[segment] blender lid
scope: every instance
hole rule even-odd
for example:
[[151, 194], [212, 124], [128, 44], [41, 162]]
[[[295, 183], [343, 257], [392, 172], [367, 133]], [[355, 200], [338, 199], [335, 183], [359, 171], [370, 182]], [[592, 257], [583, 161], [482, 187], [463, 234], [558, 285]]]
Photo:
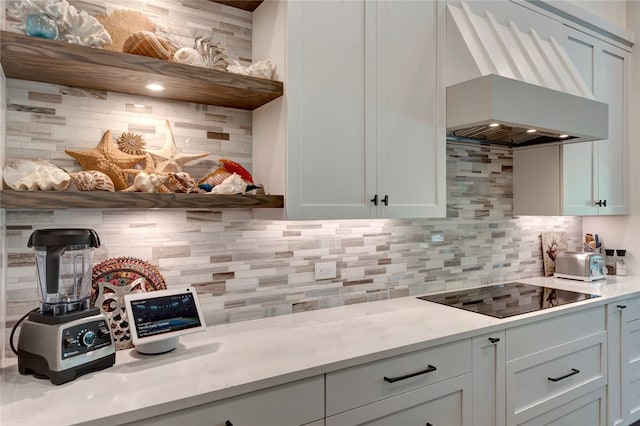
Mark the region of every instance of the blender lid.
[[82, 228], [65, 228], [63, 229], [47, 229], [35, 230], [31, 235], [28, 242], [28, 247], [49, 246], [88, 245], [91, 247], [100, 247], [100, 240], [95, 230]]

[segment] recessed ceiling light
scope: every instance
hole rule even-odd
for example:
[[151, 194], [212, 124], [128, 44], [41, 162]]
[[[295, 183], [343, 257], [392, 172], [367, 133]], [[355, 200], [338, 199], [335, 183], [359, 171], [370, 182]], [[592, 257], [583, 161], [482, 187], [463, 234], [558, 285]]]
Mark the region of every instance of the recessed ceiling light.
[[558, 136], [560, 137], [558, 138], [564, 138], [562, 139], [567, 138], [570, 136], [567, 134], [563, 134]]
[[161, 84], [154, 83], [150, 83], [145, 86], [148, 90], [155, 91], [161, 91], [165, 89]]
[[490, 122], [489, 127], [498, 127], [501, 125], [498, 123], [491, 123]]
[[536, 131], [536, 129], [529, 129], [528, 128], [527, 133], [535, 133]]

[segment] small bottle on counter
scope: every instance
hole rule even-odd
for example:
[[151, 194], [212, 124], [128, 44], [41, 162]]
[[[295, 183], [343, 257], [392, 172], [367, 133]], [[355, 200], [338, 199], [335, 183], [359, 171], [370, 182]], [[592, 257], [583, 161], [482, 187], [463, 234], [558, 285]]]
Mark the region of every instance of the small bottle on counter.
[[621, 276], [626, 276], [627, 274], [627, 269], [624, 257], [626, 253], [626, 250], [618, 249], [616, 249], [617, 258], [616, 265], [616, 275]]
[[611, 276], [616, 275], [616, 260], [614, 255], [616, 250], [612, 249], [605, 249], [606, 259], [605, 257], [605, 262], [607, 271], [607, 275]]

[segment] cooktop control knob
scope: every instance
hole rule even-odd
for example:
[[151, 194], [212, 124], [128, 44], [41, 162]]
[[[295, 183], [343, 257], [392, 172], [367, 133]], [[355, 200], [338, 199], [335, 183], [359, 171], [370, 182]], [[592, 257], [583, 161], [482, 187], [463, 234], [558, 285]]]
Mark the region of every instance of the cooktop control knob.
[[93, 345], [95, 341], [97, 336], [96, 335], [93, 331], [88, 331], [83, 335], [82, 339], [83, 343], [87, 346], [89, 346]]

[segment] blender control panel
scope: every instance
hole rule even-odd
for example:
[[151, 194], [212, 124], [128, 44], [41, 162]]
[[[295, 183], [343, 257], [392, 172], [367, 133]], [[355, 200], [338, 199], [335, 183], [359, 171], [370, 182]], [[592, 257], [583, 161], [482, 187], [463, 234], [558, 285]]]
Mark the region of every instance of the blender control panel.
[[61, 339], [62, 359], [68, 359], [76, 356], [83, 355], [89, 352], [111, 345], [112, 341], [109, 325], [104, 319], [94, 320], [89, 321], [62, 329]]

